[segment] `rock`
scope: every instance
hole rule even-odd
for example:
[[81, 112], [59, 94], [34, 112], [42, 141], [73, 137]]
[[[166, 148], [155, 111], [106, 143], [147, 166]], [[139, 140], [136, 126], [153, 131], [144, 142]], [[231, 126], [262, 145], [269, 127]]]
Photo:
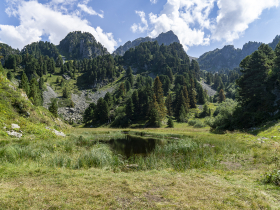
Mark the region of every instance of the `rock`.
[[138, 164], [130, 164], [125, 166], [128, 168], [133, 168], [131, 169], [135, 168], [138, 168], [139, 167]]
[[62, 132], [58, 131], [54, 129], [52, 129], [48, 127], [45, 128], [49, 130], [50, 130], [55, 134], [58, 136], [66, 137], [66, 135]]
[[66, 135], [62, 132], [56, 131], [58, 130], [53, 129], [53, 133], [54, 133], [58, 136], [66, 137]]
[[20, 133], [13, 131], [7, 131], [7, 134], [14, 137], [21, 138], [22, 137], [22, 133]]
[[20, 126], [16, 124], [12, 124], [11, 127], [13, 129], [20, 129]]
[[57, 95], [53, 89], [49, 86], [47, 86], [47, 90], [43, 92], [43, 105], [45, 108], [49, 108], [48, 107], [51, 102], [52, 97], [53, 98], [57, 98]]

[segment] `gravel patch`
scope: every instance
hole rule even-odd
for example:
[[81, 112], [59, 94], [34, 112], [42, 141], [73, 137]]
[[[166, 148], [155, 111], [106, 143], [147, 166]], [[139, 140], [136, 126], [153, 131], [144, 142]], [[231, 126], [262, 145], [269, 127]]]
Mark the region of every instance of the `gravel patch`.
[[49, 105], [47, 105], [51, 103], [51, 99], [53, 98], [57, 98], [58, 96], [55, 92], [51, 87], [47, 85], [47, 90], [43, 92], [43, 105], [46, 109], [47, 107], [48, 109]]
[[216, 93], [218, 91], [213, 90], [210, 86], [203, 81], [198, 82], [201, 84], [203, 89], [206, 89], [208, 96], [212, 96], [213, 97]]

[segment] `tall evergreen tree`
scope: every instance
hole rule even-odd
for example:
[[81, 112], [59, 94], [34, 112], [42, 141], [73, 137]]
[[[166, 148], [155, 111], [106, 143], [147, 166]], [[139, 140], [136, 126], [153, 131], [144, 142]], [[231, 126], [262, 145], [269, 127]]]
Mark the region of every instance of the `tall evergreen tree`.
[[131, 98], [129, 98], [126, 102], [125, 110], [126, 116], [130, 119], [134, 118], [133, 117], [134, 111], [134, 106], [133, 102]]
[[94, 120], [94, 113], [96, 108], [96, 104], [95, 103], [91, 103], [85, 111], [83, 117], [83, 122], [87, 124]]
[[160, 111], [159, 105], [156, 98], [156, 96], [154, 93], [153, 98], [153, 99], [150, 104], [149, 118], [149, 122], [151, 126], [155, 126], [160, 127], [161, 123], [161, 117], [160, 119], [159, 109]]
[[197, 104], [196, 95], [197, 95], [196, 92], [195, 88], [194, 81], [195, 80], [191, 79], [191, 83], [190, 98], [190, 107], [192, 108], [196, 108], [196, 102]]
[[154, 81], [153, 88], [155, 97], [159, 107], [159, 110], [158, 111], [160, 120], [164, 119], [164, 118], [166, 114], [166, 109], [164, 101], [164, 97], [163, 93], [162, 84], [158, 76], [157, 76]]
[[29, 86], [29, 82], [27, 77], [24, 71], [22, 74], [22, 75], [20, 83], [20, 86], [19, 87], [23, 89], [26, 93], [28, 95], [29, 95], [30, 87]]
[[173, 103], [172, 99], [172, 95], [170, 94], [169, 93], [166, 99], [165, 103], [167, 110], [167, 114], [168, 116], [172, 116], [173, 115], [173, 111], [172, 104]]
[[37, 81], [34, 77], [30, 82], [30, 87], [29, 98], [35, 106], [40, 106], [42, 103], [42, 97], [40, 89], [39, 91], [39, 86]]
[[49, 110], [54, 116], [55, 117], [57, 118], [58, 116], [58, 110], [57, 99], [53, 99], [51, 104], [49, 108]]
[[224, 92], [222, 88], [219, 93], [219, 97], [218, 102], [220, 103], [224, 102], [226, 98]]

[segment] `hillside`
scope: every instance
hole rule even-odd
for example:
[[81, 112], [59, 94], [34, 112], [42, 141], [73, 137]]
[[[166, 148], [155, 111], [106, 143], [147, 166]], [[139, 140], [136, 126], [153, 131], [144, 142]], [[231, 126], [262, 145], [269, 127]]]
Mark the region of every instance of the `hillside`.
[[86, 58], [89, 59], [94, 58], [100, 55], [104, 55], [109, 54], [109, 53], [105, 47], [103, 47], [101, 43], [97, 42], [95, 38], [92, 34], [85, 32], [82, 33], [81, 31], [76, 31], [68, 34], [64, 39], [59, 42], [58, 48], [63, 55], [72, 60], [75, 59], [82, 59]]
[[[263, 43], [257, 42], [249, 42], [245, 44], [244, 44], [242, 48], [242, 49], [237, 48], [237, 49], [232, 45], [227, 45], [222, 48], [223, 49], [218, 49], [218, 48], [212, 51], [208, 52], [205, 53], [198, 58], [198, 62], [202, 70], [212, 71], [216, 71], [216, 72], [223, 69], [231, 69], [231, 70], [237, 67], [239, 67], [240, 62], [247, 56], [252, 54], [252, 53], [258, 49], [258, 47]], [[280, 40], [280, 36], [278, 35], [277, 35], [272, 42], [268, 44], [273, 50], [277, 47], [276, 46]]]
[[113, 53], [113, 55], [118, 55], [123, 56], [127, 50], [128, 51], [130, 48], [134, 48], [144, 42], [152, 42], [157, 41], [159, 45], [163, 44], [165, 45], [169, 45], [175, 42], [177, 43], [181, 43], [180, 42], [178, 38], [173, 32], [174, 31], [169, 31], [165, 33], [161, 33], [158, 37], [154, 38], [147, 37], [143, 38], [139, 38], [131, 42], [131, 41], [126, 42], [123, 46], [118, 47]]
[[12, 137], [21, 137], [25, 139], [30, 139], [39, 138], [43, 139], [54, 138], [57, 136], [54, 134], [63, 135], [65, 134], [58, 132], [63, 130], [67, 130], [69, 126], [63, 123], [60, 119], [56, 118], [46, 109], [40, 106], [34, 106], [28, 98], [25, 92], [7, 79], [1, 72], [1, 65], [0, 67], [0, 129], [0, 135], [2, 138], [6, 138], [10, 135]]

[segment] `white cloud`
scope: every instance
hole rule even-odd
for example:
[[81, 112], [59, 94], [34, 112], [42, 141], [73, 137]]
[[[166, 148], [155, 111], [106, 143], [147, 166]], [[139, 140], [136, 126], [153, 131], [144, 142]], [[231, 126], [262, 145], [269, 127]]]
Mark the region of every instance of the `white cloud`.
[[[149, 22], [144, 22], [145, 18], [145, 12], [137, 13], [141, 18], [141, 24], [134, 23], [131, 27], [132, 32], [140, 31], [141, 32], [147, 31], [147, 34], [152, 37], [156, 37], [161, 33], [171, 30], [176, 34], [186, 50], [191, 46], [198, 45], [208, 45], [211, 40], [224, 40], [231, 43], [234, 39], [238, 39], [241, 34], [248, 28], [249, 24], [259, 18], [263, 10], [273, 7], [278, 6], [280, 0], [260, 0], [256, 1], [250, 0], [167, 0], [167, 2], [164, 6], [160, 14], [149, 13]], [[213, 17], [210, 20], [209, 16], [214, 7], [216, 1], [219, 9], [217, 17]], [[156, 2], [156, 0], [149, 0], [152, 2]]]
[[157, 2], [157, 0], [151, 0], [149, 1], [153, 4], [156, 4]]
[[253, 22], [260, 17], [262, 11], [269, 8], [276, 7], [279, 5], [279, 0], [260, 0], [256, 1], [248, 0], [217, 0], [217, 4], [220, 9], [216, 20], [217, 24], [213, 31], [212, 38], [219, 41], [224, 39], [228, 42], [232, 41], [239, 38], [242, 33], [249, 27], [249, 24]]
[[74, 14], [64, 14], [60, 11], [55, 10], [49, 5], [45, 5], [41, 4], [36, 1], [22, 1], [17, 7], [17, 16], [19, 19], [20, 23], [18, 26], [6, 25], [0, 25], [0, 39], [1, 41], [10, 45], [15, 48], [23, 48], [24, 46], [33, 42], [40, 41], [42, 35], [47, 35], [52, 43], [57, 44], [70, 32], [74, 31], [78, 31], [89, 32], [102, 44], [107, 48], [109, 52], [113, 52], [114, 49], [117, 44], [113, 37], [113, 33], [106, 33], [99, 27], [95, 28], [91, 26], [87, 20], [81, 18]]
[[118, 42], [122, 42], [122, 38], [121, 40], [119, 37]]
[[90, 7], [84, 4], [78, 4], [78, 7], [85, 12], [91, 15], [97, 15], [102, 18], [104, 18], [104, 15], [102, 11], [102, 14], [100, 13], [98, 13], [95, 11]]
[[[178, 37], [181, 43], [184, 47], [186, 51], [189, 46], [198, 45], [206, 45], [210, 43], [210, 38], [204, 34], [204, 29], [209, 29], [211, 26], [210, 21], [208, 17], [211, 10], [214, 4], [214, 0], [168, 0], [163, 9], [159, 15], [151, 13], [149, 15], [150, 24], [152, 25], [152, 30], [148, 34], [149, 36], [154, 37], [158, 36], [162, 32], [166, 32], [172, 30]], [[194, 28], [195, 23], [199, 25], [199, 27]]]
[[134, 23], [131, 27], [131, 29], [134, 33], [138, 31], [142, 33], [146, 31], [148, 28], [148, 23], [145, 17], [145, 13], [142, 11], [135, 11], [137, 15], [138, 14], [139, 15], [141, 19], [141, 23], [138, 24]]

